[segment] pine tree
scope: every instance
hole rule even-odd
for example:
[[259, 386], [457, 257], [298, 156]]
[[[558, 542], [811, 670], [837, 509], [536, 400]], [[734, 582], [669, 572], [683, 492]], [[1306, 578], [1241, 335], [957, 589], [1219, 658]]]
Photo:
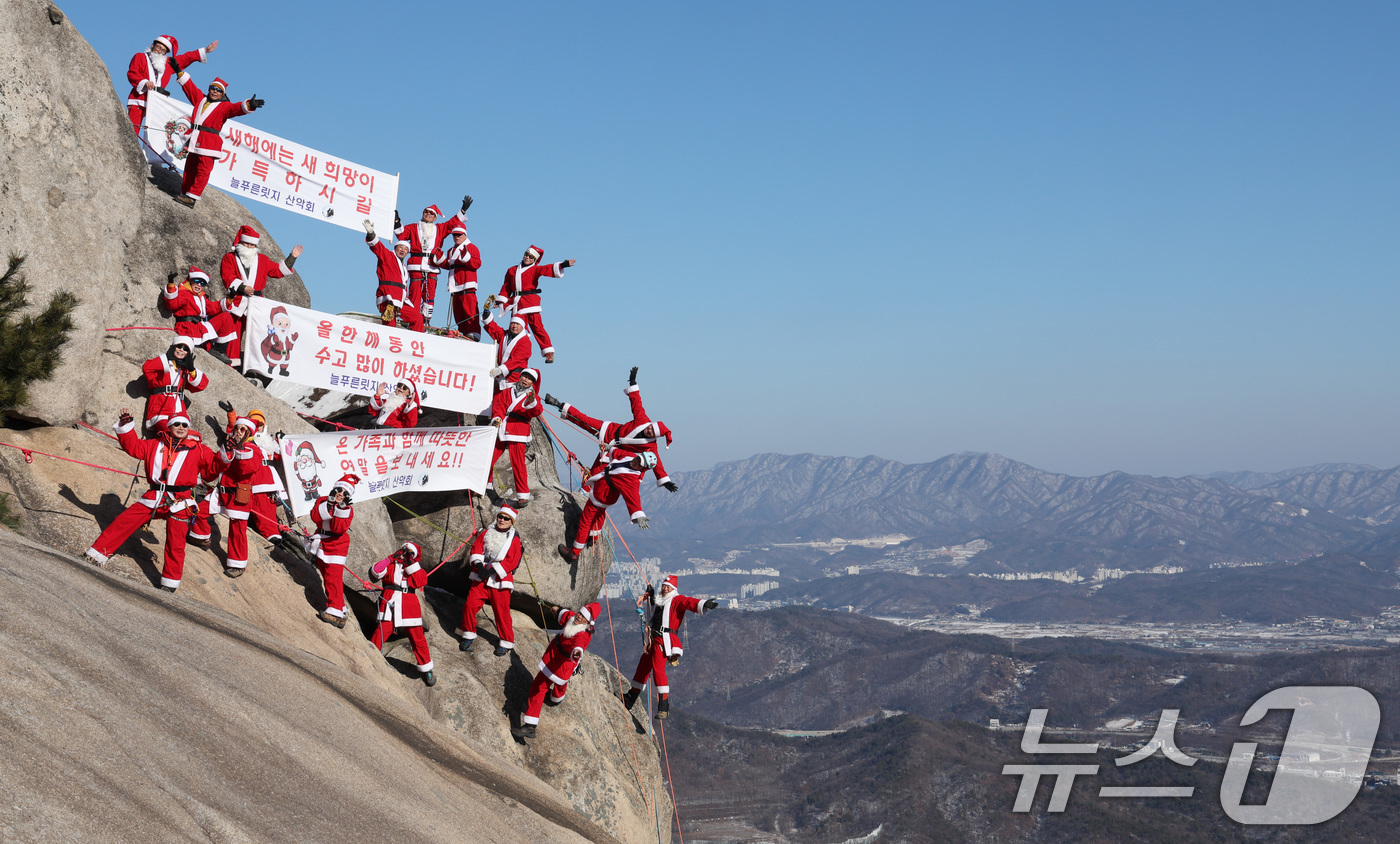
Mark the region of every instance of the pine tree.
[[50, 379], [61, 360], [61, 350], [73, 325], [72, 312], [78, 303], [75, 295], [66, 291], [55, 294], [42, 312], [14, 319], [28, 304], [29, 284], [21, 271], [26, 257], [12, 252], [8, 259], [8, 267], [0, 278], [0, 427], [6, 423], [4, 411], [28, 403], [28, 387], [32, 382]]

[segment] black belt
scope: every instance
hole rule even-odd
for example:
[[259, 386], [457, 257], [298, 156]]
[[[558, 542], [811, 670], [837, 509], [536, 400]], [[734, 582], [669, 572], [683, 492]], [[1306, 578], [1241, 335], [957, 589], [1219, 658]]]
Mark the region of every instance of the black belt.
[[431, 253], [427, 252], [415, 251], [410, 251], [410, 257], [428, 257]]
[[[188, 492], [194, 489], [192, 485], [183, 486], [165, 485], [163, 489], [167, 492]], [[150, 483], [152, 490], [160, 491], [161, 486], [160, 484], [147, 481]]]
[[396, 591], [412, 595], [416, 593], [414, 589], [410, 587], [402, 587], [394, 584], [384, 583], [383, 588], [390, 591]]
[[541, 289], [536, 288], [536, 289], [525, 291], [521, 291], [517, 293], [517, 296], [538, 295], [542, 293]]
[[212, 134], [219, 135], [221, 130], [203, 126], [194, 127], [199, 131], [211, 133]]
[[169, 96], [169, 92], [166, 88], [162, 87], [156, 87], [155, 90], [160, 93], [164, 95]]
[[168, 386], [159, 389], [157, 392], [163, 394], [172, 394], [181, 392], [184, 388], [182, 387]]
[[387, 287], [396, 287], [394, 288], [405, 289], [405, 284], [397, 282], [382, 281], [381, 279], [380, 285]]
[[206, 317], [186, 316], [179, 316], [175, 318], [177, 323], [200, 323], [206, 321]]

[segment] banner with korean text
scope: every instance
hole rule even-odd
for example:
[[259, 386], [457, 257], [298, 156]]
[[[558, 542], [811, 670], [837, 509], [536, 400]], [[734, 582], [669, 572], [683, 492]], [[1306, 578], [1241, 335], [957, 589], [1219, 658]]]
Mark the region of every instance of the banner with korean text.
[[497, 431], [493, 426], [361, 431], [290, 435], [281, 438], [281, 460], [288, 483], [290, 504], [296, 517], [308, 514], [317, 497], [327, 495], [338, 480], [349, 473], [360, 477], [353, 501], [358, 502], [402, 492], [418, 492], [468, 489], [484, 495]]
[[423, 406], [474, 414], [487, 411], [493, 396], [493, 379], [488, 375], [495, 358], [494, 345], [415, 332], [351, 318], [327, 314], [259, 297], [250, 297], [244, 338], [243, 358], [245, 371], [332, 391], [370, 396], [393, 387], [397, 381], [412, 381], [417, 387]]
[[[223, 155], [216, 163], [208, 183], [238, 198], [256, 200], [351, 229], [361, 230], [363, 219], [370, 218], [378, 232], [391, 233], [397, 200], [398, 176], [377, 171], [286, 140], [233, 120], [223, 124]], [[190, 105], [152, 91], [147, 100], [146, 132], [148, 144], [161, 159], [183, 173], [192, 112]]]

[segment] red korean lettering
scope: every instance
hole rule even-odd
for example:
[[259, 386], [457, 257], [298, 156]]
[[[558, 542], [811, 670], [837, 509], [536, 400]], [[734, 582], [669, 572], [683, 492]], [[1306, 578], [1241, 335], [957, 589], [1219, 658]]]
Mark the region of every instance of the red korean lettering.
[[371, 194], [374, 192], [374, 177], [368, 173], [362, 173], [359, 176], [360, 185], [365, 186], [367, 185]]
[[312, 176], [316, 174], [317, 157], [309, 154], [304, 154], [300, 167]]
[[252, 169], [252, 174], [265, 182], [269, 171], [269, 163], [265, 160], [259, 159], [254, 162]]
[[342, 327], [341, 338], [341, 342], [346, 343], [353, 343], [359, 331], [354, 326], [346, 325]]
[[347, 458], [347, 459], [341, 461], [340, 466], [341, 470], [348, 473], [354, 472], [355, 466], [353, 460]]
[[353, 168], [347, 167], [343, 167], [342, 170], [344, 184], [350, 188], [354, 188], [358, 174]]
[[425, 468], [432, 468], [435, 453], [435, 450], [430, 450], [423, 454], [423, 463]]
[[422, 385], [432, 385], [437, 383], [435, 376], [435, 371], [431, 368], [425, 368]]
[[329, 320], [320, 320], [317, 325], [317, 334], [322, 339], [329, 339], [333, 325]]
[[288, 185], [292, 185], [294, 188], [294, 192], [299, 192], [302, 181], [302, 176], [289, 169], [285, 174], [285, 180]]
[[379, 334], [375, 331], [367, 330], [364, 345], [367, 348], [378, 348], [379, 342]]
[[416, 466], [419, 455], [417, 452], [409, 452], [405, 461], [405, 465], [409, 468], [414, 468]]
[[226, 150], [226, 155], [224, 159], [222, 159], [221, 163], [227, 163], [229, 171], [232, 171], [236, 161], [236, 153], [234, 153], [230, 150]]
[[337, 453], [344, 455], [348, 448], [348, 436], [343, 436], [338, 439], [336, 447]]
[[376, 458], [375, 464], [376, 474], [383, 475], [387, 473], [388, 469], [388, 464], [384, 456], [381, 455]]
[[234, 146], [238, 146], [241, 142], [242, 134], [241, 130], [237, 129], [230, 123], [223, 135], [223, 139]]
[[384, 370], [384, 358], [377, 356], [372, 359], [372, 365], [371, 370], [373, 374], [382, 375]]
[[327, 160], [323, 166], [323, 173], [330, 178], [331, 183], [338, 181], [341, 169], [340, 165], [333, 161]]
[[364, 458], [357, 458], [356, 462], [357, 462], [360, 468], [360, 474], [367, 476], [369, 475], [368, 464]]
[[371, 371], [370, 358], [368, 355], [360, 354], [356, 354], [356, 371], [367, 373]]
[[422, 376], [421, 373], [421, 365], [408, 365], [407, 375], [409, 379], [416, 382], [421, 381]]
[[356, 206], [357, 213], [364, 214], [371, 214], [372, 202], [371, 198], [362, 195], [358, 195]]
[[377, 434], [372, 434], [364, 438], [368, 449], [375, 449], [379, 447], [380, 440], [382, 439], [382, 435], [375, 433]]
[[[333, 202], [336, 189], [329, 185], [323, 185], [319, 193], [319, 196], [326, 197], [329, 202]], [[329, 189], [329, 195], [327, 192]]]
[[336, 357], [335, 361], [333, 361], [332, 366], [339, 368], [343, 368], [346, 366], [347, 356], [345, 351], [336, 349], [334, 353]]
[[440, 461], [437, 468], [449, 468], [451, 464], [451, 453], [447, 451], [443, 451], [441, 454]]
[[324, 365], [330, 357], [330, 353], [328, 348], [324, 347], [316, 353], [315, 357], [318, 362]]
[[389, 340], [389, 351], [396, 354], [402, 352], [402, 339], [397, 336], [390, 335]]
[[403, 452], [395, 454], [391, 465], [391, 469], [397, 470], [399, 467], [405, 456]]
[[406, 364], [401, 360], [394, 360], [393, 375], [397, 380], [403, 378], [406, 372], [407, 368]]
[[294, 159], [294, 153], [286, 148], [279, 145], [277, 155], [277, 162], [285, 168], [290, 168]]
[[425, 345], [423, 341], [415, 340], [410, 343], [413, 357], [421, 358], [425, 356]]

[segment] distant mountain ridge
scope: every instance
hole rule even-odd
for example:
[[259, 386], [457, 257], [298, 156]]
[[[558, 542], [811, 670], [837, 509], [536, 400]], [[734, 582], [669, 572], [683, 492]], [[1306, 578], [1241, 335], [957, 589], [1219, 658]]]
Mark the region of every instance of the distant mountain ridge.
[[1197, 567], [1217, 561], [1294, 560], [1374, 540], [1400, 512], [1400, 468], [1385, 470], [1351, 464], [1331, 464], [1279, 473], [1225, 473], [1250, 489], [1244, 489], [1220, 477], [1163, 478], [1114, 472], [1090, 478], [1046, 472], [996, 454], [963, 453], [912, 466], [871, 456], [859, 458], [763, 454], [685, 475], [682, 495], [650, 495], [646, 505], [653, 527], [640, 548], [670, 551], [700, 540], [706, 549], [904, 534], [936, 546], [986, 538], [994, 544], [987, 565], [1016, 570], [1032, 563], [1039, 566], [1098, 564], [1134, 568], [1165, 564]]

